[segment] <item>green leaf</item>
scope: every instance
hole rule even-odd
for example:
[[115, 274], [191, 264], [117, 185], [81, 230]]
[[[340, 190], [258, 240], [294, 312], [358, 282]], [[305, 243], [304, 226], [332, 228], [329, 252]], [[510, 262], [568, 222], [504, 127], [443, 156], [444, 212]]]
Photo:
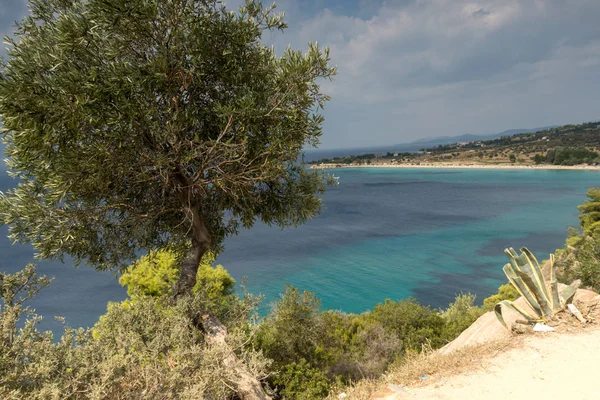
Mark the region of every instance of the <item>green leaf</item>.
[[531, 315], [521, 308], [517, 306], [512, 302], [508, 300], [503, 300], [496, 305], [494, 309], [496, 315], [498, 319], [504, 327], [508, 329], [506, 323], [502, 314], [502, 306], [517, 312], [523, 316], [530, 323], [538, 321], [535, 317]]

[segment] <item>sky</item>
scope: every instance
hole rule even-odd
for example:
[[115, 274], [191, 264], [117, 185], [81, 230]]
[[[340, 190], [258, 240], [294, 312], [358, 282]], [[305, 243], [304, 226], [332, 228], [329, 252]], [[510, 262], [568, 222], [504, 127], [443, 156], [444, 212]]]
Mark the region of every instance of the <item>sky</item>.
[[[285, 13], [290, 28], [284, 32], [267, 33], [262, 39], [281, 53], [288, 44], [297, 49], [306, 49], [309, 40], [331, 49], [331, 62], [339, 68], [333, 82], [322, 81], [322, 89], [332, 97], [324, 112], [326, 120], [320, 148], [337, 148], [390, 145], [439, 136], [493, 133], [515, 128], [529, 128], [600, 120], [600, 0], [279, 0], [277, 10]], [[0, 34], [11, 33], [13, 21], [21, 18], [28, 11], [24, 0], [0, 0]], [[242, 0], [228, 0], [227, 4], [235, 9]]]

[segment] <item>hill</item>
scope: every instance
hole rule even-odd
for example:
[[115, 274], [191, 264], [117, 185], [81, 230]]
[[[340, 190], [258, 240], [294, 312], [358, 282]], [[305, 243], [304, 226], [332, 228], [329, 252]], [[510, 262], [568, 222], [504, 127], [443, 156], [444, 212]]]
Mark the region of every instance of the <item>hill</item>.
[[532, 132], [521, 133], [503, 136], [494, 139], [465, 142], [457, 142], [450, 144], [440, 145], [426, 149], [426, 153], [431, 154], [430, 161], [442, 161], [450, 159], [456, 159], [469, 160], [478, 159], [483, 161], [533, 163], [537, 164], [546, 163], [558, 165], [570, 165], [597, 162], [598, 154], [592, 154], [600, 149], [600, 122], [590, 122], [576, 125], [568, 125]]
[[502, 137], [525, 133], [532, 133], [544, 130], [547, 130], [558, 127], [556, 125], [541, 127], [530, 129], [513, 129], [502, 131], [504, 132], [489, 134], [465, 134], [457, 136], [445, 136], [423, 139], [408, 143], [410, 144], [421, 145], [421, 148], [431, 147], [441, 145], [462, 142], [468, 142], [482, 140], [490, 140]]
[[503, 132], [497, 137], [484, 140], [456, 140], [460, 138], [470, 139], [473, 135], [465, 135], [452, 138], [437, 138], [438, 142], [454, 140], [450, 143], [441, 143], [428, 147], [424, 146], [433, 140], [419, 142], [422, 151], [402, 150], [374, 153], [357, 153], [344, 156], [336, 155], [330, 158], [312, 159], [311, 164], [349, 164], [353, 165], [368, 164], [421, 164], [426, 163], [475, 164], [514, 164], [529, 165], [534, 164], [571, 165], [600, 163], [600, 122], [588, 122], [582, 124], [553, 127], [536, 131], [530, 130], [511, 130]]
[[354, 155], [359, 155], [383, 153], [403, 153], [418, 152], [423, 149], [443, 145], [461, 142], [466, 142], [480, 140], [489, 140], [521, 133], [527, 133], [554, 128], [555, 126], [528, 129], [512, 129], [497, 133], [489, 134], [465, 134], [457, 136], [445, 136], [425, 138], [410, 142], [392, 145], [378, 146], [368, 146], [352, 148], [334, 149], [313, 149], [305, 151], [305, 161], [310, 162], [315, 162], [322, 159], [342, 158]]

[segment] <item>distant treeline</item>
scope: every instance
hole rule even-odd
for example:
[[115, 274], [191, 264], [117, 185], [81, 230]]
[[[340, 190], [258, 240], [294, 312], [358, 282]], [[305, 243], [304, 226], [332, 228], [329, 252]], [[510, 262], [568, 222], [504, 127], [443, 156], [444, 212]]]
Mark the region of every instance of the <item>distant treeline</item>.
[[395, 159], [400, 160], [408, 158], [415, 158], [421, 153], [407, 152], [388, 152], [384, 154], [382, 153], [369, 153], [358, 155], [353, 155], [341, 157], [325, 158], [317, 160], [310, 161], [310, 164], [350, 164], [355, 163], [359, 164], [368, 163], [373, 159], [380, 158], [391, 159]]
[[600, 163], [600, 159], [598, 154], [596, 151], [592, 151], [586, 148], [581, 147], [579, 148], [562, 148], [552, 149], [547, 152], [545, 156], [540, 154], [538, 154], [533, 157], [533, 161], [537, 164], [547, 163], [547, 164], [571, 166], [572, 165], [598, 163]]

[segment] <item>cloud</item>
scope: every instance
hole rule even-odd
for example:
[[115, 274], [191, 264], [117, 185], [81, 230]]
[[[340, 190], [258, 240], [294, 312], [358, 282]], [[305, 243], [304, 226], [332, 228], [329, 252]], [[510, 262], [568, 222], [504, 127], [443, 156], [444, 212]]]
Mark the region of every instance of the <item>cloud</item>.
[[[0, 37], [4, 38], [7, 35], [12, 35], [14, 27], [14, 22], [21, 19], [27, 12], [27, 0], [0, 0]], [[0, 47], [0, 58], [5, 52], [5, 44]]]
[[[323, 82], [323, 89], [333, 97], [325, 112], [326, 120], [322, 147], [336, 147], [399, 143], [425, 137], [471, 133], [491, 133], [513, 128], [523, 128], [600, 119], [598, 107], [600, 86], [600, 2], [593, 0], [566, 1], [562, 0], [279, 0], [277, 10], [286, 12], [290, 27], [285, 33], [266, 33], [265, 43], [274, 44], [280, 54], [289, 43], [294, 48], [305, 48], [310, 40], [331, 48], [332, 63], [338, 66], [339, 73], [333, 82]], [[14, 21], [26, 14], [25, 0], [0, 0], [0, 32], [10, 33]], [[230, 8], [237, 8], [244, 0], [225, 0]]]
[[[383, 2], [371, 16], [349, 15], [326, 8], [308, 18], [297, 21], [291, 20], [291, 30], [281, 37], [272, 39], [279, 48], [290, 41], [294, 47], [302, 47], [311, 39], [330, 47], [333, 61], [340, 69], [334, 84], [325, 83], [324, 87], [333, 96], [332, 111], [327, 113], [327, 131], [323, 141], [327, 148], [333, 146], [345, 135], [344, 143], [351, 145], [392, 143], [434, 135], [493, 132], [515, 127], [532, 127], [554, 123], [576, 122], [598, 117], [600, 113], [590, 106], [599, 100], [590, 94], [591, 87], [598, 94], [598, 63], [600, 56], [600, 1], [565, 2], [558, 0], [466, 0], [398, 1]], [[350, 126], [343, 119], [345, 113], [356, 116], [357, 109], [364, 122]], [[379, 127], [368, 139], [357, 129]]]

